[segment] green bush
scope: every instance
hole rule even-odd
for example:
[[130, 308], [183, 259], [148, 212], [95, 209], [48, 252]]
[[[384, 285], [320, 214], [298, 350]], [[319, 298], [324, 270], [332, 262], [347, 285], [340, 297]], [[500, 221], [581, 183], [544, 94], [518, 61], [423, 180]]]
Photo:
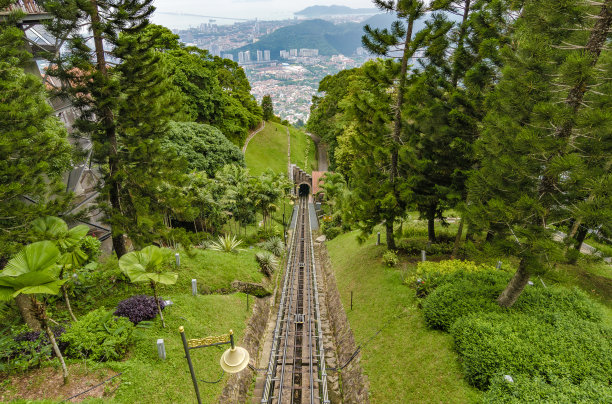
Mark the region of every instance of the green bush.
[[284, 253], [285, 247], [283, 240], [279, 237], [274, 236], [261, 243], [260, 242], [260, 247], [270, 252], [276, 256], [276, 257], [280, 257]]
[[439, 262], [427, 261], [418, 263], [416, 271], [407, 278], [407, 282], [417, 285], [420, 297], [424, 297], [445, 281], [444, 280], [450, 275], [459, 272], [466, 274], [480, 272], [496, 272], [495, 268], [488, 265], [479, 265], [471, 261], [451, 260], [444, 260]]
[[429, 256], [438, 256], [451, 254], [453, 249], [453, 242], [439, 241], [436, 243], [429, 243], [429, 241], [425, 239], [418, 239], [406, 238], [398, 240], [397, 245], [398, 249], [409, 255], [420, 255], [422, 250], [425, 250]]
[[329, 223], [324, 223], [321, 228], [322, 233], [326, 236], [327, 240], [331, 240], [339, 235], [343, 233], [342, 228], [338, 226], [334, 226]]
[[399, 263], [399, 259], [396, 252], [391, 250], [386, 250], [382, 257], [382, 260], [385, 265], [389, 267], [394, 267]]
[[581, 319], [594, 322], [600, 322], [602, 319], [602, 312], [598, 305], [594, 302], [583, 292], [578, 289], [532, 287], [528, 287], [521, 295], [511, 310], [518, 311], [535, 316], [546, 321], [553, 321], [558, 315], [563, 314], [572, 316], [576, 316]]
[[516, 404], [542, 402], [553, 403], [612, 403], [612, 386], [586, 379], [579, 384], [574, 384], [568, 379], [553, 378], [548, 382], [542, 377], [529, 377], [522, 375], [512, 376], [513, 382], [508, 381], [500, 375], [491, 380], [491, 386], [483, 398], [483, 402], [487, 404]]
[[446, 276], [447, 281], [432, 292], [423, 302], [423, 309], [425, 320], [429, 327], [447, 331], [455, 321], [461, 317], [477, 313], [502, 311], [501, 307], [497, 305], [496, 300], [510, 278], [509, 274], [499, 271], [495, 272], [456, 273]]
[[554, 322], [539, 321], [533, 316], [521, 313], [482, 313], [458, 319], [450, 329], [457, 350], [461, 357], [466, 380], [477, 388], [486, 389], [495, 375], [524, 375], [532, 377], [540, 376], [550, 380], [554, 378], [566, 378], [574, 384], [590, 379], [604, 384], [612, 383], [612, 330], [598, 324], [567, 315], [557, 315]]
[[128, 318], [114, 316], [112, 311], [107, 311], [104, 307], [100, 307], [84, 316], [76, 322], [62, 335], [61, 340], [67, 343], [68, 347], [65, 352], [69, 357], [78, 358], [87, 358], [96, 361], [120, 360], [126, 352], [130, 341], [134, 326]]

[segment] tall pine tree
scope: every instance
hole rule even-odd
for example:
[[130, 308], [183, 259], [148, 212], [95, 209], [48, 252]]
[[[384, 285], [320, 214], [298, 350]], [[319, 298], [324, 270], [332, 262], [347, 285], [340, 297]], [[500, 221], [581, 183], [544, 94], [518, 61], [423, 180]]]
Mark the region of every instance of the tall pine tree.
[[70, 98], [74, 106], [80, 109], [80, 116], [75, 125], [80, 135], [90, 137], [94, 143], [94, 159], [100, 166], [103, 176], [101, 184], [101, 202], [112, 228], [113, 247], [119, 257], [126, 253], [125, 234], [129, 233], [137, 242], [152, 237], [151, 233], [163, 228], [164, 208], [157, 206], [161, 199], [156, 193], [170, 188], [165, 185], [173, 178], [167, 176], [171, 171], [168, 167], [172, 162], [159, 146], [160, 138], [177, 102], [166, 82], [164, 69], [157, 65], [158, 59], [153, 52], [154, 38], [147, 40], [134, 39], [148, 24], [148, 18], [153, 11], [152, 0], [92, 0], [83, 2], [71, 0], [50, 0], [45, 2], [45, 8], [55, 16], [47, 28], [56, 37], [65, 39], [67, 51], [50, 56], [51, 67], [48, 72], [59, 79], [63, 86], [57, 90], [58, 95]]
[[[578, 0], [528, 0], [517, 22], [510, 46], [504, 48], [503, 55], [507, 62], [500, 82], [490, 98], [482, 136], [477, 145], [482, 166], [470, 180], [471, 204], [468, 211], [472, 222], [492, 232], [492, 243], [520, 257], [518, 270], [498, 299], [499, 304], [506, 307], [512, 306], [532, 275], [544, 270], [554, 261], [556, 245], [552, 240], [552, 226], [563, 224], [582, 215], [588, 216], [591, 223], [609, 220], [610, 202], [609, 156], [603, 157], [610, 142], [610, 114], [592, 109], [589, 103], [592, 95], [603, 94], [604, 100], [592, 100], [607, 106], [610, 96], [597, 90], [600, 84], [608, 82], [609, 58], [601, 55], [609, 35], [612, 18], [611, 0], [591, 4]], [[596, 209], [599, 203], [608, 209]]]

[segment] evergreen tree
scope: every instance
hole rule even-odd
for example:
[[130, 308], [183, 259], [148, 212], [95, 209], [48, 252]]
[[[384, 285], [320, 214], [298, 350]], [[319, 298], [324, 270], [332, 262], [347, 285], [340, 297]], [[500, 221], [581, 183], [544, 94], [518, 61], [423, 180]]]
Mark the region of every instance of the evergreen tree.
[[502, 49], [506, 63], [500, 83], [490, 98], [482, 136], [477, 144], [481, 167], [470, 179], [470, 220], [482, 229], [490, 229], [492, 243], [520, 257], [518, 270], [498, 299], [500, 305], [507, 307], [513, 305], [532, 275], [544, 270], [555, 260], [556, 244], [551, 239], [553, 225], [563, 224], [576, 217], [588, 217], [590, 223], [610, 221], [610, 189], [609, 161], [610, 129], [610, 107], [605, 111], [591, 109], [587, 101], [609, 106], [610, 95], [599, 92], [599, 85], [608, 81], [609, 59], [604, 48], [612, 22], [611, 1], [590, 4], [577, 0], [535, 0], [526, 2], [515, 28], [512, 45]]
[[[171, 197], [158, 195], [159, 190], [173, 189], [164, 185], [175, 180], [172, 160], [160, 147], [160, 138], [165, 130], [167, 120], [171, 117], [178, 102], [167, 82], [167, 74], [154, 53], [154, 39], [138, 40], [137, 36], [148, 24], [148, 18], [154, 9], [151, 0], [94, 0], [87, 2], [76, 2], [72, 0], [50, 0], [45, 2], [46, 9], [55, 17], [48, 25], [49, 30], [56, 38], [66, 38], [67, 52], [49, 56], [51, 63], [50, 74], [58, 78], [63, 85], [56, 94], [69, 98], [81, 112], [75, 127], [81, 135], [88, 136], [94, 141], [94, 159], [100, 164], [103, 175], [101, 186], [101, 205], [105, 210], [112, 229], [113, 248], [119, 257], [126, 253], [124, 234], [128, 233], [136, 242], [146, 242], [163, 228], [163, 211], [167, 210]], [[92, 34], [93, 47], [86, 36], [88, 32]]]
[[263, 113], [263, 118], [266, 122], [267, 121], [271, 120], [274, 116], [273, 105], [272, 100], [270, 95], [265, 95], [262, 100], [261, 106]]
[[399, 54], [400, 62], [398, 68], [389, 64], [384, 65], [396, 70], [397, 82], [393, 87], [394, 94], [392, 108], [393, 112], [392, 125], [386, 138], [389, 165], [387, 170], [390, 192], [386, 197], [387, 202], [383, 205], [393, 207], [385, 219], [388, 249], [395, 249], [393, 227], [396, 217], [403, 212], [405, 204], [400, 195], [399, 184], [399, 152], [403, 122], [402, 113], [408, 70], [408, 62], [422, 44], [422, 38], [413, 34], [415, 21], [423, 16], [426, 10], [425, 3], [419, 0], [402, 0], [394, 1], [374, 0], [374, 4], [380, 9], [386, 12], [395, 13], [399, 19], [392, 24], [391, 29], [380, 29], [372, 28], [368, 25], [364, 26], [365, 34], [362, 39], [363, 44], [371, 53], [383, 56], [395, 56]]
[[47, 102], [45, 89], [39, 77], [24, 72], [25, 65], [31, 62], [31, 55], [25, 51], [25, 39], [22, 31], [13, 25], [11, 19], [0, 23], [0, 269], [12, 255], [18, 252], [27, 241], [30, 221], [42, 216], [59, 213], [66, 210], [69, 199], [62, 181], [62, 175], [69, 170], [72, 156], [72, 149], [67, 140], [67, 133], [61, 122], [53, 115], [53, 111]]

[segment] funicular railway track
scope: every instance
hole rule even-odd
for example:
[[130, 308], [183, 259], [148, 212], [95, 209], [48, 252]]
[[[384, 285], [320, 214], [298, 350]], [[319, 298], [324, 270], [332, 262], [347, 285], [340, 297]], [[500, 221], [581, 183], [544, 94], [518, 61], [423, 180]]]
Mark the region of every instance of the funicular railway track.
[[317, 286], [317, 276], [314, 264], [313, 246], [307, 197], [300, 197], [296, 226], [292, 235], [282, 290], [262, 397], [260, 402], [270, 404], [283, 403], [329, 403], [327, 387], [327, 381]]

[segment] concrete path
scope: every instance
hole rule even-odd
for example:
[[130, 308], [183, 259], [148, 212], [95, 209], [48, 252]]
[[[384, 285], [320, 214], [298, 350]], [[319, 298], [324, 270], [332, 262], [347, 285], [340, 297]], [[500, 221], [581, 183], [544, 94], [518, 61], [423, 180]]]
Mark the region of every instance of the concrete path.
[[327, 149], [327, 145], [321, 141], [320, 137], [312, 133], [306, 132], [306, 134], [312, 138], [315, 143], [317, 147], [318, 167], [318, 171], [328, 171], [329, 163]]
[[261, 121], [263, 122], [263, 124], [248, 136], [242, 149], [243, 154], [247, 153], [246, 152], [247, 147], [251, 139], [258, 133], [265, 128], [265, 125], [266, 121]]

